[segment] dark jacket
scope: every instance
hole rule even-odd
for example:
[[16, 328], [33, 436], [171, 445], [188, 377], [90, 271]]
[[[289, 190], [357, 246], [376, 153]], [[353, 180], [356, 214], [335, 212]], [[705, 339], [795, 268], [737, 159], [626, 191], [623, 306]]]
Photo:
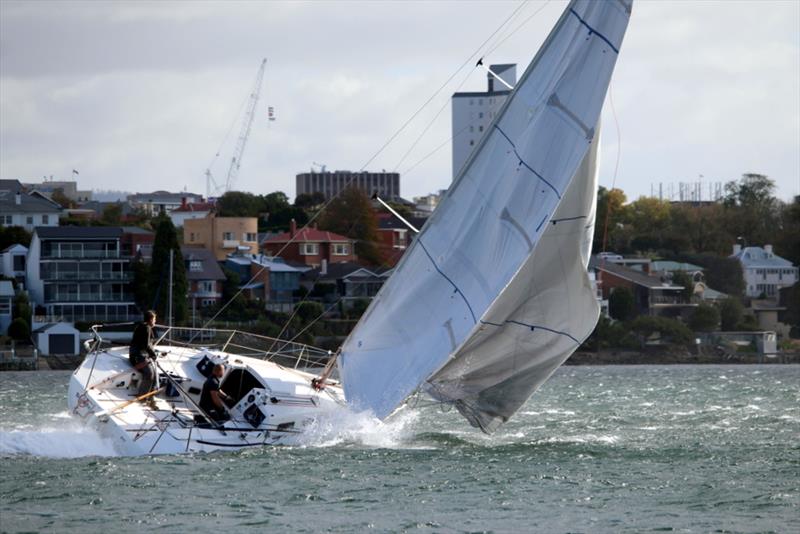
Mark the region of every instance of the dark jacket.
[[130, 347], [130, 359], [136, 363], [143, 360], [147, 356], [154, 359], [157, 357], [153, 347], [153, 329], [146, 323], [143, 322], [137, 325], [133, 333], [132, 341]]

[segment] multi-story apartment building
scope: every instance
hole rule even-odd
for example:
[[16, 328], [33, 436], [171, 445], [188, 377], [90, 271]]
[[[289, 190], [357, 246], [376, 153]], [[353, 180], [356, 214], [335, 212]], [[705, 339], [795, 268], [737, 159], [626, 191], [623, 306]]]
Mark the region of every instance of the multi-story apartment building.
[[67, 226], [54, 228], [40, 227], [35, 229], [29, 249], [26, 270], [27, 287], [37, 315], [45, 315], [48, 322], [52, 320], [99, 322], [114, 321], [125, 321], [139, 319], [140, 315], [134, 302], [132, 287], [131, 252], [125, 245], [124, 229], [117, 227], [86, 227]]
[[777, 299], [780, 289], [794, 285], [798, 280], [798, 269], [789, 261], [774, 254], [772, 245], [767, 244], [763, 247], [747, 247], [743, 248], [738, 244], [733, 246], [733, 253], [731, 257], [735, 258], [741, 263], [746, 287], [745, 293], [747, 297], [755, 298], [766, 297], [770, 299]]
[[338, 170], [333, 172], [329, 171], [302, 173], [296, 175], [296, 195], [313, 193], [318, 192], [323, 194], [327, 201], [349, 187], [354, 187], [359, 189], [369, 196], [377, 193], [383, 200], [396, 200], [400, 198], [400, 173], [386, 172], [357, 172]]
[[258, 230], [256, 217], [218, 217], [213, 212], [201, 219], [188, 219], [184, 221], [183, 239], [184, 245], [205, 248], [211, 251], [218, 262], [223, 262], [229, 253], [254, 254], [258, 253]]
[[62, 208], [56, 203], [39, 193], [29, 193], [18, 180], [0, 180], [0, 226], [20, 226], [31, 232], [36, 226], [58, 226]]
[[[452, 115], [452, 174], [454, 179], [493, 121], [511, 91], [491, 74], [487, 72], [488, 88], [487, 92], [462, 92], [453, 94], [451, 99]], [[512, 87], [516, 84], [516, 64], [498, 64], [489, 66], [495, 74]]]

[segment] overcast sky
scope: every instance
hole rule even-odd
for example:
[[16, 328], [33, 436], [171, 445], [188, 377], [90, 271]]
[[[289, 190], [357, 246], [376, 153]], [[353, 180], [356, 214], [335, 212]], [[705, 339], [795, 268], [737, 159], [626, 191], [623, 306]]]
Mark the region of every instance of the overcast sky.
[[[261, 193], [281, 190], [294, 197], [294, 176], [319, 162], [331, 169], [359, 169], [521, 3], [498, 1], [399, 2], [234, 2], [0, 1], [0, 178], [33, 181], [46, 176], [67, 180], [78, 169], [80, 188], [146, 191], [165, 189], [205, 193], [206, 166], [223, 182], [242, 118], [240, 111], [252, 85], [262, 56], [268, 59], [262, 95], [235, 189]], [[617, 154], [621, 150], [616, 183], [632, 199], [651, 192], [651, 184], [702, 181], [706, 184], [734, 179], [747, 171], [766, 174], [776, 181], [781, 199], [800, 194], [800, 1], [654, 1], [637, 0], [611, 87], [621, 138], [619, 142], [608, 98], [604, 109], [601, 184], [611, 186]], [[446, 187], [451, 179], [449, 96], [457, 90], [486, 90], [485, 71], [474, 69], [474, 58], [395, 141], [366, 168], [401, 171], [401, 191], [406, 199]], [[487, 63], [518, 63], [521, 74], [567, 3], [561, 0], [529, 1], [509, 26], [512, 31], [539, 10], [519, 31], [502, 33], [484, 48]], [[443, 105], [445, 109], [406, 158], [402, 158]], [[267, 121], [266, 106], [275, 107], [277, 121]], [[215, 154], [233, 125], [233, 130], [217, 159]], [[415, 165], [443, 142], [443, 149]]]

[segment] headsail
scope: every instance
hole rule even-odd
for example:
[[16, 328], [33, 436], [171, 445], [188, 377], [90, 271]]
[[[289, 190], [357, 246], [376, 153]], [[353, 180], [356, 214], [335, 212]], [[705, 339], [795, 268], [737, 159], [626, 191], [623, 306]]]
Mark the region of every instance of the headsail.
[[595, 137], [597, 122], [630, 14], [632, 0], [572, 0], [483, 139], [432, 216], [342, 347], [339, 368], [349, 403], [383, 418], [421, 385], [440, 400], [453, 402], [471, 423], [489, 431], [512, 414], [593, 329], [598, 310], [584, 273], [594, 206], [594, 155], [585, 156]]

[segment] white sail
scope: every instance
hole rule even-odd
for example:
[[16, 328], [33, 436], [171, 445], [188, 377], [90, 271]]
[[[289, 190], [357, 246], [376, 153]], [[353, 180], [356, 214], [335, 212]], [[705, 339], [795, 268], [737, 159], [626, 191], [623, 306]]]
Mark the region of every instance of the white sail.
[[595, 129], [630, 14], [632, 0], [572, 0], [483, 139], [422, 231], [342, 347], [338, 366], [349, 404], [384, 418], [421, 385], [439, 399], [453, 402], [472, 423], [489, 431], [505, 420], [593, 329], [598, 314], [585, 272], [587, 225], [593, 220], [594, 172], [576, 173], [595, 135]]

